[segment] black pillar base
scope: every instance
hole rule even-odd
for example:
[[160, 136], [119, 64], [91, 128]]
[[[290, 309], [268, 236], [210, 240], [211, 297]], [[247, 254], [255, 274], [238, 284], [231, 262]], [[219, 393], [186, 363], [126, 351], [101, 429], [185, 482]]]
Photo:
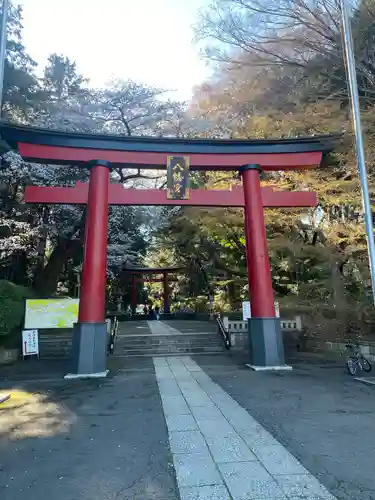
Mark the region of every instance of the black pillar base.
[[72, 375], [89, 375], [102, 374], [106, 372], [107, 358], [107, 349], [108, 341], [107, 324], [105, 323], [76, 323], [74, 329], [72, 347]]
[[283, 341], [280, 322], [279, 318], [274, 317], [272, 318], [252, 318], [248, 320], [249, 343], [250, 353], [250, 367], [268, 368], [266, 367], [273, 368], [285, 366], [285, 361]]

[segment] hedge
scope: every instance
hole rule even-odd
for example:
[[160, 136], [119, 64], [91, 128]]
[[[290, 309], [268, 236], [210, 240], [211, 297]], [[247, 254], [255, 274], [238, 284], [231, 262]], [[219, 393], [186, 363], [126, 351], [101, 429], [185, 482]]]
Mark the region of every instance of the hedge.
[[33, 297], [32, 292], [27, 288], [13, 283], [6, 280], [0, 280], [0, 345], [8, 347], [17, 347], [20, 342], [20, 331], [23, 325], [25, 309], [25, 300]]

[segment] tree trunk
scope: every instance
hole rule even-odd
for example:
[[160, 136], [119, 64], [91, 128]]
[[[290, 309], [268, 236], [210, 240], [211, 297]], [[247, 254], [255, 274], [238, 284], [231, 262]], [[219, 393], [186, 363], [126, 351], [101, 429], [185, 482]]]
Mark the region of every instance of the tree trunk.
[[344, 325], [347, 333], [349, 333], [350, 327], [350, 309], [345, 292], [345, 285], [341, 274], [339, 269], [339, 265], [334, 258], [331, 258], [330, 264], [331, 276], [331, 283], [333, 295], [333, 303], [336, 308], [337, 319]]
[[231, 308], [231, 310], [233, 310], [235, 306], [236, 302], [236, 284], [234, 280], [232, 281], [230, 281], [227, 286], [228, 296], [228, 301]]
[[56, 292], [59, 279], [64, 266], [69, 259], [73, 257], [75, 253], [81, 249], [82, 243], [79, 239], [62, 240], [55, 248], [52, 253], [48, 262], [44, 268], [37, 273], [34, 279], [33, 288], [39, 297], [49, 297]]
[[49, 218], [49, 210], [48, 206], [43, 208], [42, 217], [43, 224], [42, 229], [42, 233], [36, 248], [37, 254], [37, 260], [34, 273], [35, 276], [38, 276], [40, 272], [43, 272], [45, 260], [45, 256], [47, 244], [47, 239], [48, 231], [47, 226]]
[[26, 252], [20, 252], [12, 255], [12, 262], [9, 275], [9, 280], [16, 284], [24, 286], [28, 286], [27, 277], [27, 257]]

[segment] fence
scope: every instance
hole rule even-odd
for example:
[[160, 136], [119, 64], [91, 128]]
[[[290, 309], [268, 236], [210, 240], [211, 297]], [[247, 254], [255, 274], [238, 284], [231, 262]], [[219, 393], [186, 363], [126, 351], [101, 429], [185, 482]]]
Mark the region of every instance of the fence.
[[[223, 323], [226, 329], [229, 333], [230, 337], [231, 348], [234, 350], [243, 350], [248, 348], [248, 321], [240, 320], [229, 320], [227, 316], [223, 318]], [[295, 333], [302, 332], [302, 322], [300, 316], [296, 316], [295, 318], [291, 319], [281, 319], [281, 328], [284, 333], [284, 337], [286, 332]]]

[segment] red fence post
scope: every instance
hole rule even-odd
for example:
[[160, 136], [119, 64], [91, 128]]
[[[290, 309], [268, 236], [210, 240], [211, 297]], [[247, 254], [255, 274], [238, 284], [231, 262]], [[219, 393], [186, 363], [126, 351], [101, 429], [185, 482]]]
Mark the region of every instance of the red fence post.
[[239, 169], [242, 175], [245, 203], [245, 229], [247, 256], [247, 264], [252, 317], [249, 321], [249, 336], [252, 367], [272, 367], [285, 365], [283, 344], [279, 318], [275, 317], [274, 297], [266, 235], [260, 178], [260, 169], [258, 165], [248, 165]]
[[107, 252], [108, 224], [108, 199], [110, 172], [111, 165], [108, 161], [96, 160], [89, 163], [91, 169], [86, 221], [84, 259], [81, 283], [80, 302], [78, 319], [73, 336], [73, 375], [88, 375], [104, 373], [106, 369], [107, 333], [107, 326], [105, 321], [106, 309]]

